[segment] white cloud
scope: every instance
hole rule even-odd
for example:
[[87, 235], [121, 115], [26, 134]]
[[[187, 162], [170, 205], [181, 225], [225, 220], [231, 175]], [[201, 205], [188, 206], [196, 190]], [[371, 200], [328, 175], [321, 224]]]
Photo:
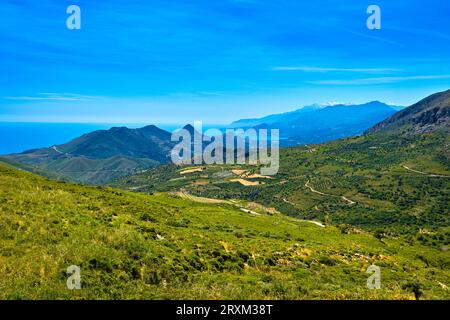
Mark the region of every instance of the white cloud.
[[8, 100], [27, 101], [90, 101], [95, 100], [101, 98], [97, 96], [92, 96], [84, 95], [69, 93], [39, 93], [34, 96], [5, 96], [1, 98]]
[[364, 85], [381, 84], [401, 82], [405, 81], [422, 80], [441, 79], [445, 79], [450, 78], [450, 75], [431, 75], [427, 76], [410, 76], [388, 77], [365, 78], [357, 79], [350, 79], [328, 80], [324, 80], [310, 81], [307, 83], [322, 85]]
[[334, 68], [322, 67], [300, 66], [284, 66], [280, 67], [274, 67], [273, 70], [278, 71], [294, 71], [313, 72], [320, 73], [337, 72], [360, 73], [386, 73], [402, 71], [401, 69], [389, 68]]

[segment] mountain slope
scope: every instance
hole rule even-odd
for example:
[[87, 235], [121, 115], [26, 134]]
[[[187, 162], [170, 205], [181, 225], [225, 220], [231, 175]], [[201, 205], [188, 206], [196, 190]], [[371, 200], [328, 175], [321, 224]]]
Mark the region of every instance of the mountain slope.
[[154, 126], [147, 126], [139, 129], [129, 129], [125, 127], [115, 127], [108, 130], [99, 130], [84, 135], [65, 144], [39, 149], [30, 150], [22, 153], [6, 156], [11, 160], [35, 166], [75, 181], [94, 183], [105, 183], [121, 176], [128, 175], [134, 172], [152, 167], [170, 161], [170, 151], [174, 145], [170, 140], [171, 134]]
[[383, 132], [390, 131], [402, 130], [409, 133], [420, 133], [433, 131], [441, 129], [449, 129], [450, 125], [450, 90], [434, 94], [403, 110], [397, 113], [385, 120], [379, 123], [367, 131], [367, 133]]
[[58, 179], [62, 177], [61, 176], [55, 173], [47, 171], [38, 167], [14, 161], [8, 158], [2, 157], [0, 157], [0, 164], [8, 166], [10, 166], [16, 169], [33, 173], [41, 176], [54, 179]]
[[[397, 239], [385, 239], [381, 242], [370, 234], [362, 233], [343, 234], [338, 228], [321, 226], [262, 210], [255, 214], [245, 212], [230, 204], [211, 204], [187, 200], [168, 194], [144, 195], [108, 188], [83, 186], [49, 180], [0, 164], [0, 299], [338, 299], [411, 299], [415, 296], [408, 289], [412, 283], [420, 283], [424, 299], [450, 299], [450, 292], [440, 284], [449, 284], [449, 254], [416, 243], [405, 245]], [[382, 290], [368, 290], [366, 269], [373, 263], [382, 267]], [[66, 283], [68, 276], [66, 270], [71, 265], [80, 266], [82, 290], [68, 290]]]
[[151, 125], [137, 129], [131, 129], [124, 127], [114, 127], [108, 130], [101, 130], [92, 132], [75, 139], [68, 143], [56, 147], [61, 152], [79, 156], [84, 156], [89, 158], [102, 159], [119, 155], [137, 158], [148, 158], [160, 162], [166, 162], [172, 146], [170, 133]]

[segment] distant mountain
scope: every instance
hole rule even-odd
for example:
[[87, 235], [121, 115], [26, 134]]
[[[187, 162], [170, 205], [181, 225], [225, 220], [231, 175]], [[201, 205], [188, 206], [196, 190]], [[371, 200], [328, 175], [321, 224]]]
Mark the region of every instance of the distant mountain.
[[172, 147], [172, 143], [170, 142], [171, 134], [164, 130], [160, 129], [152, 125], [137, 129], [131, 129], [124, 127], [114, 127], [108, 130], [100, 130], [89, 133], [73, 140], [68, 143], [55, 147], [55, 151], [75, 155], [102, 159], [120, 155], [136, 158], [148, 158], [160, 162], [164, 162], [168, 160], [168, 153]]
[[450, 90], [434, 94], [405, 109], [398, 112], [387, 119], [377, 124], [366, 132], [368, 133], [385, 132], [401, 130], [407, 133], [418, 133], [429, 132], [441, 129], [449, 130], [450, 124]]
[[370, 127], [392, 115], [403, 107], [390, 105], [377, 101], [371, 102], [359, 105], [350, 105], [340, 104], [328, 106], [314, 105], [305, 107], [296, 111], [285, 113], [272, 115], [258, 119], [249, 119], [236, 121], [231, 124], [232, 127], [240, 127], [269, 128], [280, 129], [280, 136], [284, 139], [280, 142], [284, 146], [289, 146], [308, 143], [318, 143], [361, 134]]
[[313, 105], [303, 107], [294, 111], [278, 114], [269, 115], [261, 118], [247, 119], [242, 119], [231, 123], [230, 128], [246, 128], [258, 126], [263, 124], [268, 125], [282, 121], [290, 117], [291, 116], [309, 112], [321, 109], [327, 107], [328, 105], [313, 104]]
[[35, 166], [39, 168], [79, 182], [104, 183], [125, 175], [170, 161], [170, 152], [174, 144], [171, 140], [171, 133], [151, 125], [137, 129], [131, 129], [124, 127], [114, 127], [108, 130], [99, 130], [81, 136], [67, 143], [46, 148], [29, 150], [22, 153], [5, 156], [9, 159], [22, 163]]

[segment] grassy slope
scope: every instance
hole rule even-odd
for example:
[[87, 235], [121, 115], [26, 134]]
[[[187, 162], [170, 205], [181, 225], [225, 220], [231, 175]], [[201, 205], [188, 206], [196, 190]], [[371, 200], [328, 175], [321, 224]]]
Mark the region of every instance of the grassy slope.
[[[132, 174], [144, 169], [156, 166], [160, 163], [150, 159], [126, 157], [127, 156], [114, 156], [109, 158], [95, 159], [89, 158], [82, 156], [62, 155], [37, 157], [32, 154], [17, 154], [8, 156], [2, 159], [20, 164], [24, 170], [41, 174], [41, 172], [49, 172], [53, 175], [73, 181], [84, 183], [99, 184], [106, 183], [118, 178]], [[48, 174], [43, 175], [48, 177]]]
[[[441, 298], [450, 299], [450, 291], [444, 289], [443, 285], [449, 285], [450, 258], [448, 253], [417, 244], [409, 245], [395, 239], [388, 239], [383, 243], [368, 234], [343, 234], [335, 227], [321, 228], [310, 223], [281, 215], [252, 215], [228, 205], [212, 205], [193, 202], [163, 194], [150, 195], [133, 193], [102, 187], [88, 187], [50, 180], [0, 164], [0, 299], [54, 299], [59, 298], [78, 299], [161, 298], [290, 299], [314, 298], [345, 299], [387, 298], [392, 299], [409, 299], [414, 295], [402, 287], [408, 282], [419, 281], [424, 289], [424, 298], [431, 299]], [[382, 290], [368, 290], [366, 286], [366, 269], [373, 262], [382, 268]], [[82, 290], [69, 291], [66, 287], [66, 268], [70, 265], [81, 266]]]
[[50, 172], [35, 166], [19, 162], [17, 162], [8, 158], [0, 156], [0, 164], [11, 166], [17, 169], [34, 173], [44, 177], [55, 179], [61, 179], [65, 178], [63, 176], [53, 172]]
[[[220, 198], [236, 198], [259, 202], [267, 206], [271, 206], [288, 215], [340, 224], [348, 224], [373, 231], [380, 228], [395, 235], [408, 234], [408, 242], [417, 239], [423, 243], [438, 247], [444, 247], [450, 245], [450, 213], [448, 209], [450, 202], [450, 178], [442, 177], [430, 177], [409, 171], [402, 166], [425, 172], [450, 176], [450, 138], [447, 134], [435, 133], [407, 137], [391, 136], [382, 134], [352, 138], [313, 146], [282, 149], [280, 157], [281, 165], [279, 173], [272, 179], [251, 179], [266, 183], [259, 186], [246, 187], [230, 180], [237, 178], [230, 171], [230, 167], [210, 166], [205, 171], [184, 175], [179, 174], [179, 169], [173, 166], [157, 168], [138, 175], [119, 180], [114, 185], [119, 187], [142, 191], [163, 191], [184, 189], [195, 195]], [[310, 191], [305, 185], [309, 181], [310, 186], [319, 191], [334, 196], [324, 196]], [[341, 196], [357, 203], [350, 206]], [[258, 168], [248, 167], [246, 169], [258, 172]], [[430, 232], [420, 232], [424, 228]]]

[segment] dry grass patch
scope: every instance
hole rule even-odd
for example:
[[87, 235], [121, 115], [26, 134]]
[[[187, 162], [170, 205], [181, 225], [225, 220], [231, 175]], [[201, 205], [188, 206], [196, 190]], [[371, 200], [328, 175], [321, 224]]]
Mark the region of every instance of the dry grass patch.
[[263, 182], [255, 181], [250, 181], [243, 179], [232, 179], [231, 182], [239, 182], [241, 184], [245, 186], [255, 186], [264, 184]]
[[184, 170], [178, 173], [182, 175], [187, 174], [198, 172], [201, 172], [205, 170], [205, 167], [199, 167], [195, 168]]

